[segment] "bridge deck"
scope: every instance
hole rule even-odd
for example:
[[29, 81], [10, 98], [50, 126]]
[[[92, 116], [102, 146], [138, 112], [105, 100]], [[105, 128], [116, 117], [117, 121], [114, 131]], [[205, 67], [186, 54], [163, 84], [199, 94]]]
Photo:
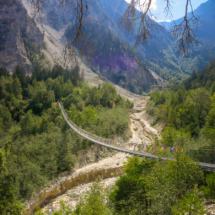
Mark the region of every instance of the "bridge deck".
[[[150, 154], [151, 153], [145, 153], [141, 152], [133, 151], [126, 149], [122, 148], [107, 144], [103, 142], [91, 138], [91, 136], [96, 136], [83, 130], [76, 125], [72, 122], [71, 122], [66, 113], [61, 103], [58, 103], [61, 110], [64, 118], [69, 126], [78, 134], [84, 138], [94, 143], [102, 146], [108, 148], [118, 151], [130, 154], [136, 156], [143, 157], [151, 159], [171, 160], [175, 160], [174, 159], [166, 157], [159, 158], [158, 156]], [[215, 164], [204, 163], [200, 162], [199, 164], [202, 169], [207, 171], [214, 172], [215, 170]]]

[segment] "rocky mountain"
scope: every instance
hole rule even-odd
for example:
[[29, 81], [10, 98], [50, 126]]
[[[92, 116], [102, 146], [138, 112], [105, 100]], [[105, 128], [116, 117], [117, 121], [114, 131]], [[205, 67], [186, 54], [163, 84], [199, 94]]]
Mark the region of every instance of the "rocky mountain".
[[[173, 48], [169, 45], [175, 42], [165, 30], [156, 38], [152, 40], [145, 46], [141, 45], [136, 48], [132, 47], [136, 34], [127, 35], [118, 26], [118, 19], [126, 9], [127, 3], [123, 1], [119, 1], [117, 5], [112, 1], [104, 1], [90, 0], [90, 13], [93, 19], [103, 21], [101, 24], [91, 22], [86, 25], [84, 30], [88, 37], [92, 39], [94, 44], [97, 48], [95, 55], [93, 57], [94, 65], [92, 69], [114, 82], [137, 93], [150, 90], [151, 86], [158, 84], [147, 67], [163, 77], [167, 80], [174, 79], [178, 80], [183, 79], [184, 74], [177, 63], [177, 58]], [[26, 71], [29, 72], [38, 65], [43, 67], [47, 66], [47, 58], [44, 54], [45, 45], [43, 41], [43, 35], [36, 26], [33, 20], [28, 16], [26, 11], [19, 1], [15, 1], [11, 4], [5, 3], [1, 6], [1, 10], [12, 8], [14, 10], [13, 14], [14, 18], [16, 30], [7, 24], [7, 27], [3, 26], [5, 19], [9, 20], [3, 12], [1, 17], [2, 47], [8, 44], [3, 51], [1, 49], [2, 61], [0, 65], [12, 71], [16, 64], [20, 64], [24, 66]], [[58, 32], [64, 31], [73, 21], [73, 17], [71, 11], [60, 10], [57, 1], [53, 0], [47, 4], [48, 10], [43, 12], [43, 24]], [[11, 35], [18, 35], [10, 39], [3, 31], [10, 31]], [[69, 40], [69, 27], [64, 33]], [[13, 55], [9, 54], [7, 50], [13, 50]], [[7, 43], [2, 39], [7, 37]], [[12, 33], [13, 29], [16, 33]], [[103, 37], [105, 39], [102, 43]], [[9, 48], [10, 44], [12, 49]], [[37, 62], [39, 58], [39, 64]]]
[[[194, 69], [197, 71], [204, 69], [209, 63], [215, 59], [215, 30], [214, 26], [215, 20], [215, 4], [214, 0], [208, 0], [207, 2], [200, 5], [194, 12], [195, 16], [200, 18], [201, 21], [198, 26], [196, 30], [196, 34], [198, 39], [202, 44], [199, 46], [194, 48], [188, 59], [183, 58], [178, 55], [176, 51], [177, 49], [174, 38], [168, 33], [172, 23], [160, 23], [166, 27], [166, 29], [160, 31], [158, 35], [148, 41], [148, 44], [144, 45], [139, 45], [136, 50], [138, 55], [146, 64], [150, 68], [165, 79], [174, 81], [181, 80], [187, 77], [192, 73]], [[109, 19], [111, 19], [117, 24], [118, 19], [123, 15], [127, 7], [127, 2], [118, 0], [103, 0], [98, 2], [102, 9], [109, 15]], [[127, 35], [121, 31], [123, 35], [121, 38], [125, 37], [127, 42], [131, 45], [133, 43], [136, 35], [134, 34]], [[183, 18], [175, 21], [176, 23], [180, 23]]]
[[[36, 26], [34, 20], [29, 17], [26, 10], [23, 6], [21, 2], [17, 0], [11, 1], [5, 1], [0, 4], [0, 15], [1, 13], [0, 20], [0, 67], [6, 67], [11, 73], [16, 65], [20, 65], [24, 67], [26, 72], [28, 73], [32, 71], [34, 65], [32, 60], [34, 55], [38, 54], [38, 50], [43, 46], [43, 35]], [[38, 56], [38, 59], [43, 56], [41, 52]]]
[[[101, 25], [95, 22], [90, 22], [85, 20], [84, 32], [90, 40], [96, 49], [94, 55], [92, 56], [93, 66], [90, 66], [92, 70], [97, 73], [111, 81], [122, 86], [127, 89], [131, 90], [132, 92], [139, 93], [143, 91], [149, 91], [153, 85], [157, 84], [156, 78], [153, 76], [142, 60], [133, 49], [130, 44], [127, 43], [126, 38], [121, 32], [114, 20], [110, 18], [110, 16], [103, 11], [99, 4], [100, 2], [96, 0], [91, 0], [89, 6], [90, 13], [92, 18], [96, 20], [104, 20]], [[71, 14], [69, 10], [64, 11], [58, 10], [59, 6], [56, 1], [52, 1], [49, 6], [48, 12], [44, 15], [43, 20], [46, 25], [53, 28], [57, 31], [63, 31], [66, 27], [65, 34], [68, 41], [71, 40], [72, 31], [71, 28], [74, 17]]]
[[[186, 78], [194, 69], [198, 70], [205, 66], [214, 54], [214, 48], [213, 44], [214, 30], [209, 30], [215, 16], [212, 16], [214, 3], [211, 0], [200, 6], [194, 13], [199, 16], [208, 10], [209, 15], [205, 15], [203, 21], [197, 31], [198, 38], [206, 44], [195, 49], [190, 58], [186, 60], [177, 55], [174, 38], [170, 35], [166, 29], [163, 29], [145, 44], [141, 44], [134, 48], [133, 45], [137, 34], [134, 32], [128, 35], [118, 26], [118, 20], [124, 13], [128, 5], [127, 2], [119, 0], [104, 0], [100, 1], [94, 0], [90, 0], [89, 9], [92, 18], [102, 22], [102, 24], [87, 21], [84, 27], [84, 32], [96, 48], [95, 54], [92, 56], [93, 62], [92, 70], [117, 84], [121, 85], [125, 88], [137, 93], [150, 90], [151, 86], [158, 84], [149, 69], [155, 72], [166, 80], [178, 82]], [[13, 3], [5, 3], [0, 5], [1, 14], [0, 35], [0, 54], [1, 58], [0, 65], [12, 71], [16, 64], [20, 64], [24, 66], [26, 71], [30, 71], [37, 66], [47, 67], [48, 64], [45, 49], [44, 36], [37, 27], [33, 19], [28, 16], [26, 10], [18, 0], [14, 0]], [[71, 28], [74, 18], [70, 10], [60, 10], [57, 0], [51, 0], [47, 6], [48, 10], [43, 13], [44, 30], [49, 29], [49, 40], [52, 44], [52, 48], [56, 51], [54, 39], [63, 44], [66, 44], [63, 34], [69, 41], [71, 38]], [[59, 33], [58, 38], [54, 38]], [[13, 14], [10, 16], [8, 11]], [[52, 65], [55, 61], [56, 60], [52, 60]]]
[[[161, 29], [159, 33], [153, 36], [153, 38], [149, 39], [147, 44], [139, 44], [136, 50], [137, 55], [142, 59], [147, 66], [158, 74], [162, 77], [167, 80], [174, 80], [176, 81], [184, 79], [186, 76], [182, 70], [180, 65], [178, 61], [178, 57], [175, 47], [175, 42], [173, 37], [169, 34], [167, 30]], [[109, 18], [113, 20], [117, 24], [119, 19], [124, 13], [128, 5], [127, 1], [116, 0], [118, 1], [112, 0], [103, 0], [98, 2], [102, 9], [108, 14]], [[132, 46], [134, 44], [137, 33], [134, 32], [128, 35], [120, 29], [117, 31], [124, 35], [119, 38], [126, 38], [126, 42]], [[140, 13], [138, 10], [136, 13]]]
[[[1, 3], [0, 8], [1, 19], [0, 30], [0, 67], [6, 67], [11, 73], [17, 65], [22, 65], [27, 73], [31, 73], [35, 67], [46, 68], [49, 66], [48, 58], [52, 65], [57, 62], [56, 53], [62, 51], [62, 48], [65, 43], [64, 38], [64, 30], [68, 37], [69, 28], [65, 31], [68, 25], [72, 23], [74, 18], [70, 10], [59, 10], [59, 6], [56, 0], [51, 1], [46, 5], [48, 9], [47, 11], [43, 11], [43, 21], [44, 25], [40, 30], [37, 26], [36, 22], [29, 13], [29, 6], [26, 1], [13, 0], [13, 1]], [[95, 44], [98, 49], [93, 57], [94, 66], [92, 67], [93, 71], [98, 73], [108, 79], [136, 93], [140, 93], [143, 91], [149, 91], [153, 85], [157, 84], [156, 79], [138, 56], [137, 56], [129, 45], [125, 43], [125, 37], [121, 34], [115, 34], [118, 27], [116, 23], [108, 17], [108, 16], [100, 7], [98, 1], [91, 0], [93, 7], [90, 8], [95, 20], [102, 18], [106, 20], [103, 26], [97, 25], [95, 22], [88, 26], [84, 30]], [[97, 29], [97, 38], [95, 41], [95, 29]], [[99, 46], [104, 38], [103, 46]], [[124, 37], [123, 39], [119, 39], [120, 35]]]

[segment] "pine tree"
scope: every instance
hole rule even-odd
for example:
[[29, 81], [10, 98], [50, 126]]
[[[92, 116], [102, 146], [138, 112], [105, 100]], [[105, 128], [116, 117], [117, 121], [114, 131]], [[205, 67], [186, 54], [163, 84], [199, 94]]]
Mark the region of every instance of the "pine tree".
[[13, 78], [16, 78], [16, 76], [19, 80], [21, 84], [23, 90], [25, 88], [27, 84], [26, 81], [25, 71], [23, 67], [17, 66], [13, 74]]
[[9, 77], [10, 75], [6, 68], [0, 68], [0, 78], [2, 76]]
[[13, 93], [17, 99], [22, 99], [22, 89], [19, 79], [16, 77], [13, 82], [13, 86], [12, 84], [13, 88]]
[[6, 162], [6, 158], [9, 154], [10, 149], [11, 141], [8, 141], [5, 145], [4, 149], [0, 149], [0, 214], [3, 215], [11, 214], [12, 215], [21, 215], [24, 211], [24, 207], [21, 203], [21, 201], [17, 201], [15, 196], [16, 190], [16, 188], [14, 182], [13, 176], [7, 173]]
[[215, 173], [211, 173], [213, 174], [209, 174], [206, 176], [206, 180], [207, 186], [202, 186], [201, 188], [203, 191], [206, 197], [207, 198], [211, 199], [215, 199]]
[[202, 198], [199, 198], [199, 194], [198, 193], [199, 191], [197, 185], [195, 185], [191, 192], [188, 192], [183, 198], [180, 202], [177, 202], [177, 206], [175, 207], [176, 206], [171, 207], [172, 211], [173, 211], [174, 215], [183, 215], [187, 213], [190, 215], [203, 215], [208, 212], [205, 211], [205, 206], [204, 202]]
[[211, 93], [212, 96], [215, 92], [215, 81], [214, 81], [210, 89]]

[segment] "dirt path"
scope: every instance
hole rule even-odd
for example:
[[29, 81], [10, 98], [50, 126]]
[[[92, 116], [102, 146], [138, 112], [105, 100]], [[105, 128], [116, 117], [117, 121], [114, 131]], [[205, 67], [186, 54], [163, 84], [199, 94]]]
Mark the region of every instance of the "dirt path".
[[152, 144], [155, 139], [156, 136], [159, 136], [159, 132], [154, 128], [150, 125], [153, 120], [153, 119], [146, 111], [146, 106], [147, 102], [149, 99], [149, 97], [145, 97], [138, 95], [134, 94], [131, 92], [116, 85], [113, 86], [115, 86], [118, 93], [122, 96], [129, 99], [130, 101], [134, 102], [134, 106], [132, 110], [130, 112], [130, 129], [132, 133], [132, 138], [128, 141], [131, 143], [145, 144], [149, 145]]
[[159, 135], [158, 131], [152, 127], [151, 128], [150, 122], [152, 119], [146, 112], [145, 108], [147, 103], [148, 99], [147, 97], [142, 97], [138, 102], [137, 100], [134, 104], [134, 107], [130, 114], [130, 123], [131, 121], [130, 128], [132, 133], [132, 137], [129, 142], [134, 143], [142, 144], [146, 144], [148, 145], [152, 144], [156, 136]]

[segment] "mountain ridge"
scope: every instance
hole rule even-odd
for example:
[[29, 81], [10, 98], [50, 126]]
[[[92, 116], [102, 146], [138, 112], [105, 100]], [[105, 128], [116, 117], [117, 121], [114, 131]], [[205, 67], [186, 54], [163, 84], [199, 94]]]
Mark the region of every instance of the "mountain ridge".
[[[181, 57], [178, 59], [180, 63], [182, 70], [187, 74], [191, 75], [193, 71], [193, 70], [198, 71], [203, 70], [209, 63], [215, 59], [215, 28], [213, 27], [215, 22], [215, 2], [212, 0], [208, 0], [207, 2], [203, 3], [195, 10], [194, 9], [194, 14], [198, 19], [199, 17], [200, 21], [196, 29], [195, 28], [196, 32], [197, 41], [198, 39], [201, 44], [199, 46], [195, 46], [190, 54], [186, 60]], [[170, 23], [164, 23], [166, 22], [162, 23], [167, 29], [168, 31], [173, 23], [174, 22]], [[183, 21], [183, 17], [174, 21], [177, 25]], [[189, 12], [188, 17], [192, 16]]]

